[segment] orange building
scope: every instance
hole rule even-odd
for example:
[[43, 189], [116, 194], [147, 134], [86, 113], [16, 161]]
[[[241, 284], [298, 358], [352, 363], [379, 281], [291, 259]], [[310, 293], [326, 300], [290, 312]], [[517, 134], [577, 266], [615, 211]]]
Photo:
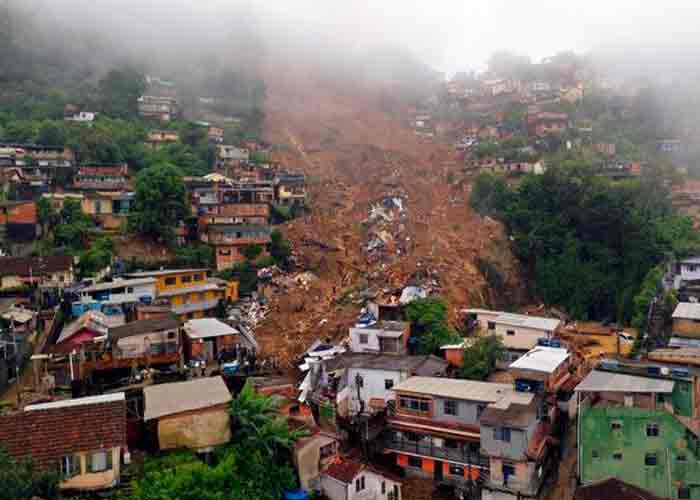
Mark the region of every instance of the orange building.
[[157, 299], [164, 299], [168, 301], [172, 312], [178, 316], [182, 321], [189, 319], [206, 317], [214, 314], [221, 301], [238, 301], [238, 282], [234, 281], [229, 282], [207, 277], [208, 268], [195, 269], [160, 270], [126, 274], [126, 278], [151, 277], [156, 279], [156, 291]]

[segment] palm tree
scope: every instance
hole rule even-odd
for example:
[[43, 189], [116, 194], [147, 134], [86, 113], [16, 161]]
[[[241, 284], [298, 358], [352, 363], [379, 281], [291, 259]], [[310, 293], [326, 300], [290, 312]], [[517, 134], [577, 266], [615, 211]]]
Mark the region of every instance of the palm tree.
[[229, 412], [232, 418], [232, 424], [234, 428], [234, 440], [242, 444], [250, 445], [255, 449], [265, 450], [271, 456], [283, 451], [289, 451], [297, 440], [308, 433], [303, 429], [295, 430], [290, 429], [287, 418], [279, 413], [279, 400], [273, 396], [267, 396], [256, 392], [251, 383], [247, 382], [239, 395], [231, 403]]

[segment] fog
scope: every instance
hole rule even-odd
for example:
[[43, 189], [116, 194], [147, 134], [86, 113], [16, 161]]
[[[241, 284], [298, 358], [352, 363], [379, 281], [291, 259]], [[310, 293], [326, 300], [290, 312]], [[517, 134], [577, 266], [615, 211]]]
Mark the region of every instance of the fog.
[[654, 53], [662, 45], [670, 54], [696, 55], [700, 40], [694, 29], [700, 18], [700, 7], [690, 1], [668, 0], [661, 5], [637, 0], [590, 0], [584, 3], [563, 3], [555, 1], [490, 0], [486, 2], [454, 0], [413, 1], [401, 0], [295, 0], [246, 1], [242, 0], [1, 0], [24, 10], [36, 21], [51, 31], [57, 23], [65, 24], [74, 35], [99, 36], [110, 40], [97, 51], [102, 58], [116, 55], [164, 63], [189, 57], [204, 58], [215, 52], [248, 65], [261, 54], [253, 52], [253, 41], [271, 57], [294, 50], [307, 60], [342, 63], [387, 49], [403, 51], [439, 71], [448, 74], [467, 69], [483, 69], [490, 53], [499, 50], [511, 50], [536, 60], [565, 50], [584, 52], [595, 50], [600, 54], [630, 55], [630, 50], [646, 58], [665, 60], [668, 55]]

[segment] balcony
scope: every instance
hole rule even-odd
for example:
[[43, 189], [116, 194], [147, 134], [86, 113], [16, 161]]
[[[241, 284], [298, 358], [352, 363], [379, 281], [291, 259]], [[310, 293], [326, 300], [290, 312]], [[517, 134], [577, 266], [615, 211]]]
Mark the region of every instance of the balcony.
[[466, 465], [479, 466], [486, 474], [489, 470], [489, 458], [478, 453], [472, 452], [464, 448], [449, 448], [436, 446], [429, 442], [424, 441], [418, 442], [388, 437], [384, 442], [384, 447], [389, 450], [394, 451], [411, 453], [417, 455], [454, 462]]

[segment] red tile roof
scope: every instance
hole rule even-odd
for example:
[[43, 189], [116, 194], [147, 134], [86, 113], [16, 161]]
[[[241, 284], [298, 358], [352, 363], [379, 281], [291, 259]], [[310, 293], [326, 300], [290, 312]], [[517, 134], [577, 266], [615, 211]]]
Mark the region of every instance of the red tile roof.
[[[102, 397], [70, 400], [67, 406], [19, 412], [0, 417], [0, 442], [13, 457], [20, 459], [32, 457], [42, 468], [55, 469], [61, 457], [69, 454], [109, 449], [119, 446], [126, 447], [126, 403], [124, 399], [111, 398], [101, 403]], [[79, 402], [84, 399], [85, 404], [70, 404]]]
[[617, 500], [661, 500], [661, 498], [648, 491], [614, 478], [610, 478], [605, 480], [585, 486], [582, 486], [577, 489], [574, 498], [576, 500], [598, 500], [602, 499]]
[[352, 460], [343, 460], [330, 464], [324, 472], [327, 475], [345, 483], [351, 483], [360, 472], [366, 468], [365, 464]]

